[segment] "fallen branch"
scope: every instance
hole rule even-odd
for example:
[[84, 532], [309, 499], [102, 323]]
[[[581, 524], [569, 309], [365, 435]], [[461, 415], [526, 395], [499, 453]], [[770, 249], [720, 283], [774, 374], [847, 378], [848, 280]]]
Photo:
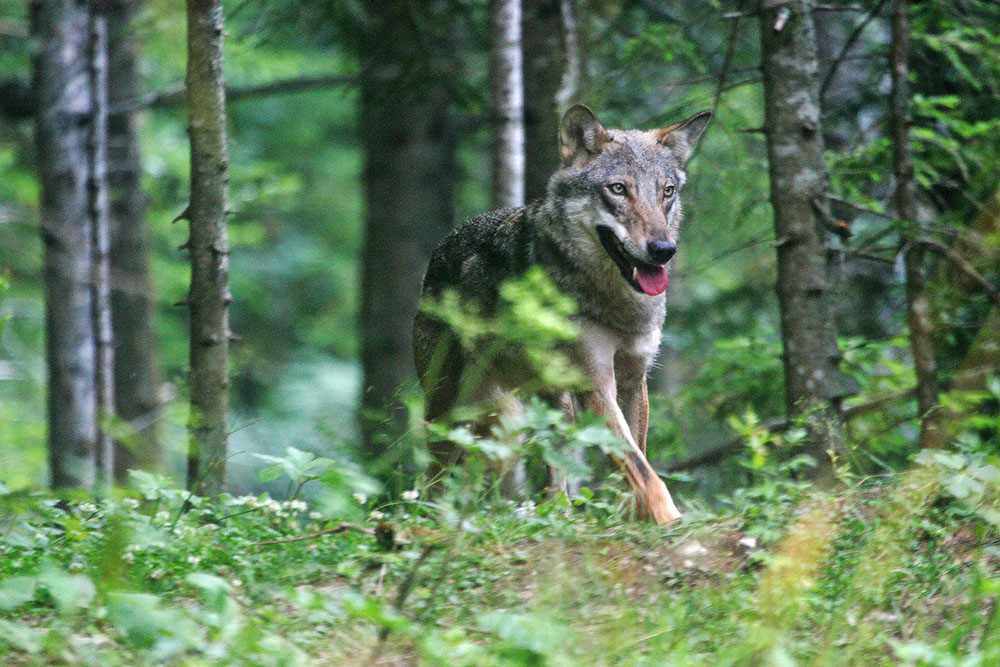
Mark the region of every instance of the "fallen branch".
[[[672, 462], [666, 466], [665, 472], [670, 473], [684, 471], [703, 466], [717, 463], [744, 450], [744, 442], [742, 438], [737, 437], [727, 442], [691, 456]], [[890, 393], [863, 403], [845, 407], [841, 411], [843, 418], [847, 420], [872, 412], [887, 404], [913, 396], [916, 391], [915, 387]], [[781, 418], [774, 418], [763, 423], [763, 427], [770, 431], [783, 431], [789, 428], [794, 422]]]
[[[737, 437], [727, 442], [704, 451], [676, 461], [672, 461], [665, 469], [669, 473], [682, 471], [713, 464], [738, 453], [744, 450], [744, 442], [742, 438]], [[763, 427], [770, 431], [782, 431], [788, 428], [788, 420], [778, 418], [764, 422]]]
[[251, 546], [263, 546], [288, 543], [316, 538], [325, 535], [334, 534], [344, 532], [349, 530], [353, 530], [369, 536], [374, 535], [373, 530], [348, 523], [342, 523], [334, 527], [317, 532], [305, 535], [286, 538], [282, 538], [254, 543]]

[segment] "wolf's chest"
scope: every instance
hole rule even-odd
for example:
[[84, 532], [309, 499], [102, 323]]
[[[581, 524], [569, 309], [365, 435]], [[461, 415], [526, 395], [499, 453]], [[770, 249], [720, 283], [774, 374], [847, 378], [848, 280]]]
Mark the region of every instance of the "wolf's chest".
[[661, 339], [661, 331], [659, 327], [651, 327], [645, 331], [635, 334], [622, 332], [582, 317], [578, 322], [580, 329], [578, 343], [584, 356], [595, 366], [604, 367], [613, 367], [616, 359], [628, 359], [645, 369], [657, 355]]

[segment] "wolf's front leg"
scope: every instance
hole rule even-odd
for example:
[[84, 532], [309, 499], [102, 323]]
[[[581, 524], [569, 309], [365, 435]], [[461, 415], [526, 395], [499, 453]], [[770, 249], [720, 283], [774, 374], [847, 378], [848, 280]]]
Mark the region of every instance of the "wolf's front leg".
[[672, 499], [664, 483], [650, 465], [633, 437], [623, 413], [616, 400], [613, 381], [611, 386], [584, 393], [582, 397], [584, 407], [598, 414], [607, 416], [611, 430], [626, 441], [628, 448], [623, 455], [615, 455], [615, 460], [625, 471], [627, 480], [637, 496], [640, 512], [649, 515], [659, 524], [666, 524], [681, 516]]
[[648, 424], [648, 416], [649, 410], [645, 360], [635, 359], [616, 364], [617, 391], [618, 402], [633, 437], [640, 451], [645, 455]]

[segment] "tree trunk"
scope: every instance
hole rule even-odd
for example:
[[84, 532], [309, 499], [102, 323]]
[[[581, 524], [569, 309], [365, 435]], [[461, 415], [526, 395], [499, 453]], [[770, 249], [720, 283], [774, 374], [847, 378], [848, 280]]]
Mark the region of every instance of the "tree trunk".
[[559, 166], [558, 129], [561, 114], [569, 105], [577, 94], [581, 73], [576, 0], [523, 0], [522, 24], [525, 146], [525, 195], [528, 202], [544, 197], [549, 178]]
[[492, 208], [516, 207], [524, 204], [524, 140], [521, 34], [521, 0], [492, 0], [490, 4], [491, 49], [490, 56], [490, 74], [493, 110], [492, 191]]
[[451, 98], [445, 81], [454, 76], [452, 56], [437, 37], [424, 34], [428, 21], [414, 27], [414, 15], [431, 16], [436, 3], [427, 0], [405, 3], [365, 0], [367, 24], [361, 44], [361, 95], [358, 121], [365, 157], [363, 180], [367, 213], [361, 272], [361, 303], [359, 317], [363, 379], [361, 418], [365, 456], [371, 461], [381, 456], [402, 422], [403, 410], [397, 395], [401, 386], [415, 377], [412, 354], [411, 331], [424, 273], [431, 253], [453, 224], [453, 203], [455, 142], [450, 115]]
[[818, 102], [817, 63], [814, 29], [808, 0], [785, 2], [763, 1], [760, 8], [761, 49], [771, 196], [774, 213], [778, 274], [777, 285], [784, 352], [786, 407], [790, 416], [809, 414], [810, 452], [818, 456], [841, 449], [842, 421], [839, 411], [839, 400], [847, 393], [845, 381], [838, 368], [839, 357], [835, 327], [833, 322], [821, 214], [817, 207], [823, 205], [823, 195], [827, 185]]
[[31, 3], [31, 30], [37, 47], [34, 59], [33, 86], [36, 102], [36, 139], [41, 187], [41, 230], [44, 247], [44, 275], [46, 294], [46, 333], [47, 339], [49, 451], [52, 487], [93, 487], [95, 482], [95, 447], [97, 436], [97, 408], [95, 378], [95, 338], [93, 326], [93, 297], [90, 284], [92, 231], [89, 198], [88, 129], [92, 104], [88, 70], [89, 6], [72, 0], [44, 0]]
[[222, 492], [225, 482], [225, 463], [228, 428], [228, 347], [229, 336], [228, 307], [231, 299], [228, 283], [228, 245], [226, 228], [228, 167], [222, 46], [223, 42], [222, 0], [187, 0], [188, 56], [186, 83], [190, 122], [191, 156], [191, 192], [187, 218], [190, 222], [191, 286], [188, 301], [190, 309], [190, 393], [188, 487], [210, 496]]
[[[108, 121], [108, 177], [110, 200], [111, 244], [111, 295], [115, 352], [115, 404], [118, 416], [132, 427], [132, 436], [127, 443], [116, 443], [114, 473], [116, 481], [125, 482], [129, 468], [156, 469], [162, 465], [162, 453], [158, 436], [159, 392], [160, 379], [156, 359], [156, 343], [153, 328], [154, 299], [149, 274], [150, 239], [146, 221], [146, 199], [141, 182], [142, 174], [136, 112], [130, 109], [111, 112]], [[116, 0], [108, 14], [108, 99], [110, 110], [124, 109], [131, 101], [140, 98], [137, 68], [138, 48], [132, 27], [135, 0]]]
[[917, 382], [917, 397], [919, 410], [922, 417], [921, 446], [935, 440], [930, 431], [937, 428], [934, 410], [938, 403], [939, 392], [933, 341], [933, 328], [929, 301], [925, 292], [925, 248], [917, 241], [919, 233], [913, 231], [918, 220], [917, 186], [915, 177], [910, 130], [911, 118], [908, 78], [909, 26], [906, 0], [892, 0], [892, 40], [890, 58], [891, 79], [892, 83], [889, 114], [890, 131], [893, 143], [893, 170], [896, 183], [894, 202], [896, 213], [903, 226], [903, 253], [910, 342]]
[[91, 225], [91, 276], [93, 316], [93, 327], [95, 339], [95, 378], [98, 425], [95, 464], [99, 488], [103, 491], [109, 490], [113, 480], [113, 439], [103, 424], [115, 415], [114, 396], [114, 369], [110, 291], [109, 236], [107, 175], [108, 80], [107, 22], [102, 10], [92, 7], [89, 22], [90, 44], [89, 52], [91, 103], [88, 150], [90, 166], [89, 192]]

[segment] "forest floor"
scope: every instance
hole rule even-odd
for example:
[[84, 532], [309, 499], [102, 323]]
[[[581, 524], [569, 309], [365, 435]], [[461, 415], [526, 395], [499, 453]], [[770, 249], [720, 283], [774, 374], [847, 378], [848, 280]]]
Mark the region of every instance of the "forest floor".
[[537, 504], [443, 505], [412, 497], [374, 509], [366, 503], [363, 517], [349, 524], [332, 522], [304, 502], [251, 498], [193, 499], [193, 506], [181, 513], [184, 491], [148, 485], [142, 499], [71, 503], [25, 494], [7, 494], [0, 509], [0, 660], [3, 664], [182, 665], [665, 665], [857, 664], [1000, 665], [1000, 541], [993, 502], [962, 502], [938, 469], [928, 467], [827, 493], [800, 482], [774, 479], [734, 494], [719, 511], [691, 507], [683, 519], [666, 529], [621, 519], [615, 502], [601, 493]]

